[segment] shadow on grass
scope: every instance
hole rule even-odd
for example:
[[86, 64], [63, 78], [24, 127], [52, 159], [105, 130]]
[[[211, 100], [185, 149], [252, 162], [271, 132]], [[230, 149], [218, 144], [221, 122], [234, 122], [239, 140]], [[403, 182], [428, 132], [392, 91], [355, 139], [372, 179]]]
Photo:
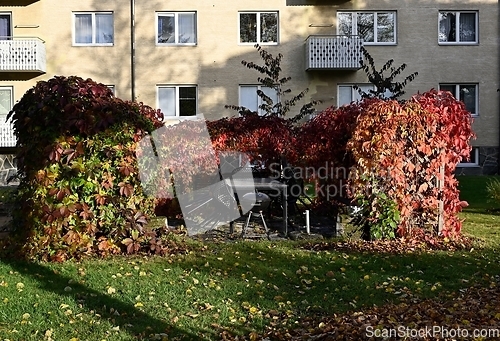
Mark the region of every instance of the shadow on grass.
[[[20, 274], [31, 278], [38, 283], [41, 289], [63, 297], [67, 297], [83, 305], [83, 307], [89, 311], [99, 312], [103, 319], [113, 319], [115, 325], [120, 325], [120, 330], [124, 330], [135, 339], [150, 339], [150, 335], [164, 333], [178, 335], [182, 335], [184, 339], [198, 340], [198, 336], [189, 333], [188, 331], [178, 328], [167, 321], [150, 316], [133, 305], [107, 295], [76, 282], [74, 278], [69, 277], [56, 273], [48, 267], [41, 264], [6, 258], [1, 258], [0, 262], [9, 265], [12, 269]], [[118, 311], [123, 312], [119, 317], [103, 310], [103, 306], [112, 307]], [[71, 285], [72, 291], [66, 292], [64, 289], [68, 284], [70, 280], [74, 280]], [[85, 300], [81, 300], [78, 296], [79, 293], [83, 293], [87, 296]]]
[[[491, 251], [482, 258], [481, 252], [434, 252], [397, 255], [393, 254], [339, 250], [333, 249], [321, 252], [305, 250], [298, 244], [247, 241], [230, 244], [213, 245], [201, 256], [186, 257], [176, 263], [168, 263], [169, 267], [177, 267], [200, 278], [199, 291], [202, 302], [218, 302], [230, 299], [235, 319], [247, 313], [247, 323], [230, 323], [221, 319], [208, 321], [220, 324], [235, 334], [244, 335], [274, 323], [276, 328], [284, 327], [284, 320], [293, 327], [299, 318], [314, 315], [329, 316], [376, 305], [380, 306], [389, 302], [411, 302], [412, 298], [435, 297], [440, 293], [456, 291], [476, 283], [488, 285], [492, 275], [500, 273], [500, 265]], [[90, 296], [82, 303], [86, 309], [102, 312], [102, 306], [112, 307], [121, 312], [127, 312], [127, 316], [111, 316], [107, 313], [102, 313], [103, 319], [112, 318], [119, 327], [137, 339], [147, 339], [149, 334], [166, 333], [170, 336], [182, 334], [182, 339], [200, 339], [201, 332], [215, 337], [220, 331], [200, 324], [190, 330], [184, 330], [162, 319], [150, 316], [134, 306], [78, 283], [71, 284], [74, 292], [65, 292], [64, 288], [72, 277], [54, 273], [50, 267], [35, 263], [28, 263], [11, 260], [1, 260], [23, 276], [29, 276], [39, 283], [43, 290], [76, 300], [75, 292], [82, 291]], [[212, 277], [223, 289], [219, 291], [202, 286], [202, 281]], [[251, 314], [244, 306], [256, 307], [263, 312], [260, 318]], [[184, 292], [183, 282], [176, 282], [177, 288], [170, 288], [169, 292]], [[150, 262], [161, 262], [163, 269], [164, 258], [152, 258]], [[172, 302], [172, 308], [182, 310], [178, 302]], [[155, 271], [154, 280], [162, 275]], [[438, 283], [437, 289], [431, 289]]]
[[[244, 277], [247, 283], [240, 282], [234, 290], [236, 294], [231, 297], [236, 306], [244, 306], [246, 301], [259, 306], [265, 315], [266, 309], [275, 309], [278, 302], [292, 302], [284, 309], [292, 309], [295, 315], [290, 320], [314, 314], [325, 315], [340, 314], [349, 310], [392, 302], [408, 302], [412, 298], [421, 298], [434, 297], [443, 292], [455, 292], [462, 288], [469, 287], [473, 282], [488, 284], [491, 275], [500, 273], [500, 264], [492, 261], [490, 255], [483, 259], [480, 253], [456, 252], [440, 252], [397, 254], [350, 251], [332, 249], [327, 252], [321, 252], [292, 249], [288, 253], [284, 253], [278, 248], [273, 248], [268, 244], [243, 243], [232, 249], [240, 255], [237, 267], [233, 257], [224, 257], [224, 252], [202, 259], [210, 262], [210, 268], [205, 267], [199, 260], [189, 260], [179, 265], [186, 269], [195, 269], [207, 275], [217, 273], [218, 269], [226, 269], [225, 280], [237, 283]], [[242, 326], [239, 332], [249, 332]], [[266, 323], [273, 322], [270, 318]], [[261, 280], [263, 285], [257, 285]]]

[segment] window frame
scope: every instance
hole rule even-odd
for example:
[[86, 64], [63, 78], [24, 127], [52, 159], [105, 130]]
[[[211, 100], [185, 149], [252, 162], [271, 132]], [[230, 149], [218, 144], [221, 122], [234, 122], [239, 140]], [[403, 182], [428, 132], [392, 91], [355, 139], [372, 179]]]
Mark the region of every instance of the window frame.
[[[469, 10], [438, 10], [438, 35], [437, 39], [439, 45], [479, 45], [479, 11]], [[452, 42], [446, 41], [441, 42], [439, 38], [440, 34], [440, 13], [452, 13], [456, 14], [455, 23], [455, 27], [459, 27], [460, 21], [460, 14], [465, 13], [469, 14], [471, 13], [475, 14], [475, 41], [468, 41], [462, 42], [458, 40], [460, 35], [456, 33], [456, 40]]]
[[[357, 36], [362, 37], [358, 34], [357, 25], [357, 14], [373, 14], [374, 18], [373, 31], [374, 41], [372, 42], [363, 41], [363, 45], [391, 45], [389, 46], [397, 45], [397, 11], [393, 10], [379, 11], [345, 11], [337, 11], [336, 16], [337, 27], [336, 27], [338, 35], [341, 35], [340, 30], [340, 22], [338, 18], [339, 13], [347, 13], [352, 15], [352, 32], [348, 35], [353, 36]], [[378, 42], [378, 29], [377, 14], [385, 14], [390, 13], [394, 15], [394, 31], [393, 29], [394, 41], [392, 42]]]
[[[237, 40], [239, 45], [249, 45], [254, 46], [255, 44], [264, 45], [279, 45], [280, 39], [280, 15], [279, 11], [269, 10], [270, 11], [238, 11], [238, 21]], [[241, 42], [241, 14], [257, 14], [257, 32], [256, 36], [257, 38], [255, 42]], [[277, 19], [277, 23], [276, 42], [262, 42], [261, 31], [261, 14], [276, 14]]]
[[[175, 88], [175, 115], [169, 115], [162, 110], [163, 115], [165, 120], [174, 119], [196, 119], [199, 115], [199, 99], [198, 86], [195, 84], [158, 84], [156, 87], [156, 107], [161, 110], [160, 105], [160, 99], [159, 92], [160, 88]], [[179, 89], [182, 88], [195, 88], [195, 115], [185, 116], [180, 115], [180, 102]]]
[[441, 83], [440, 82], [438, 88], [441, 92], [441, 87], [444, 86], [455, 86], [455, 91], [452, 95], [458, 100], [460, 100], [460, 86], [475, 86], [475, 113], [471, 112], [471, 116], [474, 117], [478, 117], [479, 115], [479, 85], [480, 84], [471, 82], [472, 83], [466, 83], [462, 82], [458, 83], [445, 82]]
[[[197, 28], [198, 26], [197, 19], [198, 21], [197, 11], [156, 11], [155, 14], [155, 44], [158, 46], [196, 46], [198, 43], [198, 32]], [[193, 43], [185, 43], [179, 42], [178, 28], [179, 26], [178, 21], [179, 23], [179, 14], [193, 14], [194, 18], [194, 22], [195, 42]], [[167, 16], [172, 14], [174, 17], [174, 23], [175, 23], [174, 27], [175, 43], [162, 43], [158, 41], [159, 29], [159, 16]]]
[[[114, 46], [115, 42], [115, 32], [114, 25], [115, 27], [114, 12], [112, 11], [73, 11], [72, 14], [72, 45], [75, 46]], [[97, 36], [96, 27], [96, 14], [106, 14], [111, 15], [112, 19], [113, 29], [113, 42], [109, 43], [97, 43], [96, 40]], [[92, 43], [76, 43], [76, 15], [87, 14], [91, 14], [92, 32]]]
[[[262, 103], [262, 98], [257, 94], [257, 90], [259, 90], [263, 91], [262, 88], [274, 89], [272, 88], [266, 87], [260, 84], [239, 84], [238, 89], [238, 100], [239, 106], [242, 106], [241, 101], [241, 91], [242, 87], [256, 87], [255, 94], [257, 98], [257, 112], [259, 116], [262, 116], [266, 113], [261, 109], [259, 108]], [[279, 103], [280, 100], [278, 92], [275, 88], [276, 94], [276, 99]], [[276, 104], [277, 102], [273, 103]]]
[[479, 147], [472, 147], [471, 154], [474, 153], [474, 159], [473, 161], [471, 157], [471, 161], [467, 162], [461, 162], [457, 164], [457, 167], [467, 168], [468, 167], [478, 167], [480, 166], [480, 162], [479, 157], [480, 159]]

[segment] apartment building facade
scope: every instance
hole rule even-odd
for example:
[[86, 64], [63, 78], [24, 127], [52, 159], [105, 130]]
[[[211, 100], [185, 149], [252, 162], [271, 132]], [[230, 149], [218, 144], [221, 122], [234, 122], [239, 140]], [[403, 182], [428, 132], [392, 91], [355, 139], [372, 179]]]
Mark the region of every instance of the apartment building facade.
[[[474, 117], [474, 130], [477, 135], [470, 161], [461, 165], [463, 173], [498, 173], [497, 155], [500, 143], [499, 96], [499, 5], [497, 0], [249, 0], [242, 1], [226, 0], [117, 0], [111, 1], [89, 0], [0, 0], [0, 147], [6, 155], [12, 153], [15, 142], [10, 125], [4, 118], [14, 103], [38, 81], [49, 79], [56, 75], [75, 75], [111, 86], [117, 97], [136, 100], [161, 109], [171, 122], [203, 115], [207, 120], [238, 114], [223, 107], [227, 104], [243, 105], [254, 110], [259, 105], [257, 71], [246, 69], [241, 63], [242, 59], [259, 63], [260, 59], [254, 47], [257, 43], [274, 55], [281, 53], [283, 74], [292, 78], [288, 85], [294, 94], [309, 88], [305, 101], [321, 100], [318, 110], [334, 105], [340, 106], [358, 98], [354, 85], [370, 88], [366, 75], [359, 68], [362, 46], [366, 47], [380, 68], [388, 59], [394, 59], [394, 65], [408, 64], [403, 76], [416, 71], [419, 75], [405, 88], [408, 95], [434, 88], [448, 90], [464, 101]], [[3, 161], [9, 164], [12, 160], [4, 156]]]

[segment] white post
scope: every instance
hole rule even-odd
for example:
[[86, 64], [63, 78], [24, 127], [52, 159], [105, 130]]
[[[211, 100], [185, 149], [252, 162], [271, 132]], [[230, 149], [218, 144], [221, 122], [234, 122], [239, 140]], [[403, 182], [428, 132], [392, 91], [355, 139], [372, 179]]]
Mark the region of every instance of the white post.
[[307, 234], [310, 234], [310, 225], [309, 214], [309, 210], [305, 210], [304, 214], [306, 215], [306, 230]]

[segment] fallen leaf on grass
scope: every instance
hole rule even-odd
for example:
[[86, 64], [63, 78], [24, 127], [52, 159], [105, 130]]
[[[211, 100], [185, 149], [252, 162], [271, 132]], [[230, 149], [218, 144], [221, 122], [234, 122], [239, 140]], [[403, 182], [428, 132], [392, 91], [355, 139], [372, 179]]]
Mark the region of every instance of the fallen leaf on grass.
[[[416, 300], [394, 304], [390, 304], [361, 310], [351, 311], [341, 315], [333, 315], [326, 317], [322, 315], [307, 316], [299, 320], [295, 328], [279, 327], [273, 322], [266, 327], [267, 331], [260, 335], [250, 334], [245, 337], [237, 337], [225, 331], [223, 340], [275, 340], [286, 341], [313, 340], [361, 340], [366, 338], [367, 327], [387, 329], [402, 326], [408, 326], [415, 330], [424, 329], [429, 326], [431, 320], [433, 325], [452, 326], [459, 326], [463, 329], [471, 330], [497, 326], [500, 315], [497, 305], [491, 302], [500, 302], [500, 287], [496, 286], [492, 288], [476, 286], [462, 290], [458, 294], [454, 293], [443, 294], [436, 299]], [[424, 341], [436, 339], [424, 337]]]

